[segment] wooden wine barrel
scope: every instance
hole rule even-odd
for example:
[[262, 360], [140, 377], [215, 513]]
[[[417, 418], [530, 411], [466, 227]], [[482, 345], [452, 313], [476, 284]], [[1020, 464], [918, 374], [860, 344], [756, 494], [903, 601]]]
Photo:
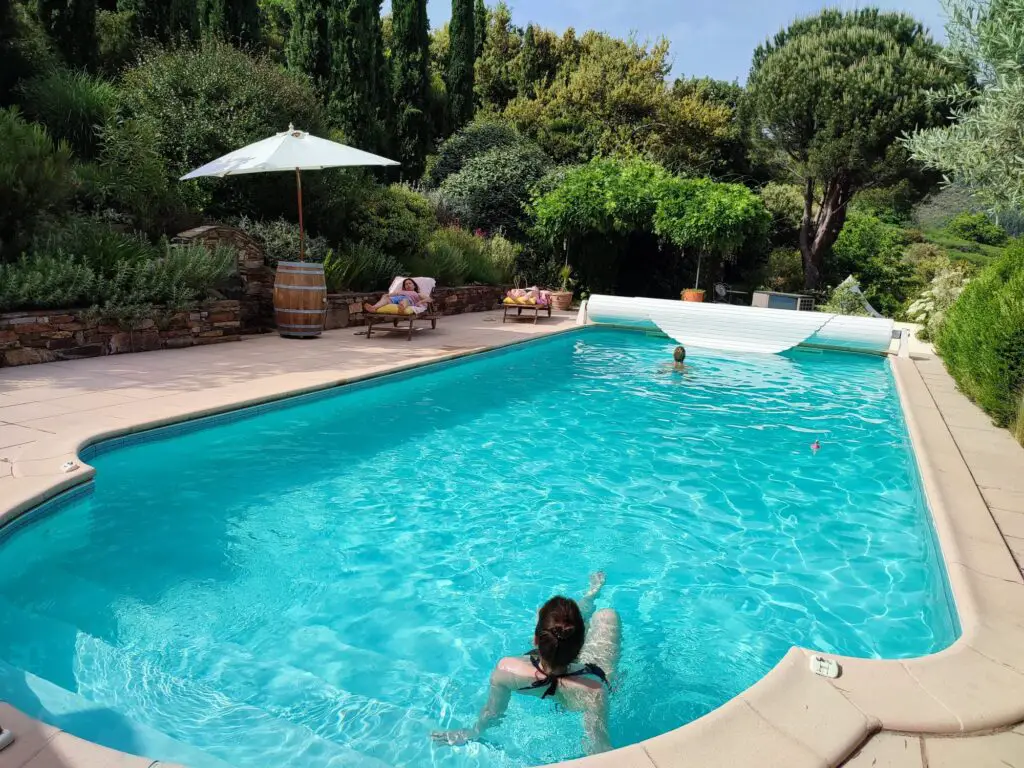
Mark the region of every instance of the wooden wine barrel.
[[327, 298], [323, 264], [294, 262], [278, 262], [273, 295], [276, 324], [281, 337], [318, 337], [323, 331]]

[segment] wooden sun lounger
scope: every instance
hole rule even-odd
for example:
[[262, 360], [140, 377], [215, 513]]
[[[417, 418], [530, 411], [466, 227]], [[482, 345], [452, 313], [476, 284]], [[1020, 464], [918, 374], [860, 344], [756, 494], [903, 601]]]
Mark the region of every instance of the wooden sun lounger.
[[512, 319], [522, 319], [522, 314], [523, 310], [534, 310], [533, 324], [537, 323], [540, 312], [546, 311], [549, 318], [551, 317], [551, 305], [550, 301], [546, 305], [536, 304], [507, 304], [503, 303], [504, 310], [503, 319], [503, 324], [507, 321], [510, 309], [517, 310], [516, 314]]
[[[384, 327], [380, 327], [376, 330], [385, 332], [408, 331], [408, 341], [412, 339], [414, 324], [418, 321], [430, 321], [431, 329], [436, 329], [437, 321], [439, 315], [433, 303], [428, 301], [428, 308], [426, 312], [406, 315], [400, 314], [364, 312], [366, 323], [366, 337], [370, 339], [375, 326], [386, 325]], [[393, 327], [386, 327], [389, 322]]]

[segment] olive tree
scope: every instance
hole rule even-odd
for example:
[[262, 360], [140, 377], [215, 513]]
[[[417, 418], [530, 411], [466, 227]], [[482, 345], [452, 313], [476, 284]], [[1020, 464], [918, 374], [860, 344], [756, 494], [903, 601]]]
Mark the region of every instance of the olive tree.
[[1019, 209], [1024, 205], [1024, 137], [1019, 130], [1024, 118], [1024, 75], [1020, 69], [1024, 56], [1024, 0], [944, 0], [949, 19], [946, 26], [949, 45], [946, 53], [951, 62], [967, 67], [975, 78], [977, 88], [953, 88], [943, 94], [954, 109], [955, 123], [944, 127], [922, 128], [909, 137], [906, 144], [915, 159], [946, 174], [951, 180], [975, 193], [979, 199], [994, 210]]
[[917, 21], [903, 13], [884, 13], [872, 8], [846, 12], [831, 10], [798, 21], [756, 49], [741, 112], [753, 141], [783, 164], [802, 186], [803, 208], [799, 237], [807, 289], [819, 287], [825, 258], [842, 229], [850, 200], [858, 190], [895, 182], [917, 173], [907, 150], [898, 140], [906, 131], [943, 124], [947, 110], [928, 97], [929, 89], [945, 89], [957, 82], [959, 70], [943, 59], [940, 48]]

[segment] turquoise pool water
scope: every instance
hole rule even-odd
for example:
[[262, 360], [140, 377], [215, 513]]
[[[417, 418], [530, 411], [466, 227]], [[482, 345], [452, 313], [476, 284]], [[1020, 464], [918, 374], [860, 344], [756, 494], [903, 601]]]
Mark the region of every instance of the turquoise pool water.
[[[62, 725], [94, 740], [170, 759], [169, 748], [113, 722], [121, 716], [238, 768], [322, 768], [326, 766], [528, 766], [581, 755], [581, 717], [517, 696], [504, 722], [478, 743], [455, 749], [430, 745], [431, 729], [471, 724], [485, 696], [488, 673], [498, 657], [528, 649], [536, 608], [553, 593], [580, 594], [591, 571], [606, 570], [608, 583], [598, 604], [619, 610], [625, 627], [620, 682], [612, 698], [611, 734], [617, 747], [678, 727], [718, 706], [763, 676], [795, 644], [856, 656], [898, 658], [930, 653], [952, 643], [958, 631], [890, 372], [881, 358], [830, 353], [729, 357], [692, 352], [684, 375], [669, 370], [672, 342], [635, 333], [591, 329], [257, 413], [247, 418], [111, 448], [90, 459], [97, 469], [95, 491], [10, 533], [0, 546], [0, 659], [9, 666], [0, 688], [21, 685], [11, 666], [80, 695], [90, 706]], [[32, 695], [24, 686], [6, 694], [17, 703]]]

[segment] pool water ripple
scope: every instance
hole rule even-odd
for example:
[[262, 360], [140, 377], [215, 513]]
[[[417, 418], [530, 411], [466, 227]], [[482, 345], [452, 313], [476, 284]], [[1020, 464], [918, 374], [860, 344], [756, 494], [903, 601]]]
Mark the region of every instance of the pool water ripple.
[[504, 722], [481, 741], [456, 750], [431, 746], [430, 729], [471, 724], [484, 700], [488, 674], [497, 657], [529, 648], [535, 609], [556, 591], [578, 596], [591, 572], [604, 569], [609, 579], [598, 605], [619, 609], [625, 626], [621, 675], [612, 700], [612, 739], [620, 746], [678, 727], [719, 706], [764, 675], [795, 644], [854, 656], [900, 658], [930, 653], [951, 644], [958, 632], [891, 376], [882, 358], [817, 352], [743, 358], [691, 353], [684, 375], [670, 369], [671, 342], [632, 333], [590, 329], [494, 355], [96, 456], [96, 492], [16, 532], [0, 544], [0, 658], [238, 767], [319, 768], [326, 766], [523, 767], [582, 755], [580, 718], [536, 700], [514, 701]]

